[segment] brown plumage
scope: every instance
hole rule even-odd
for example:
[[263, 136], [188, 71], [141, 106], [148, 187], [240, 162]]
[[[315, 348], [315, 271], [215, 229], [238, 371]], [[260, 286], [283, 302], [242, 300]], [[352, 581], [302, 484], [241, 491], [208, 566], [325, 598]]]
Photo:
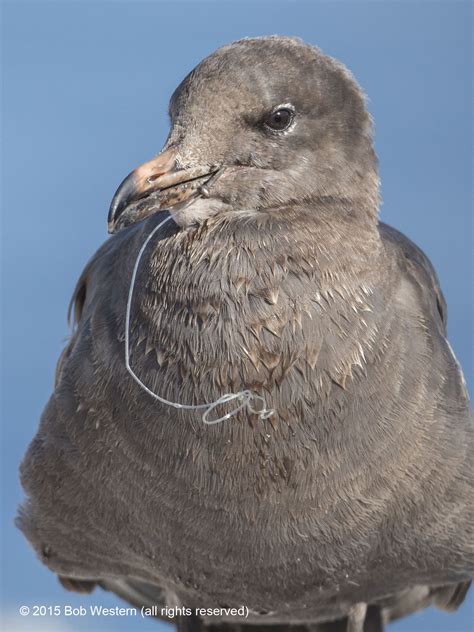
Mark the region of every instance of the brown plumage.
[[[450, 611], [462, 602], [472, 576], [471, 493], [472, 416], [461, 372], [446, 339], [446, 307], [434, 270], [425, 255], [398, 231], [378, 222], [378, 178], [369, 117], [359, 88], [344, 67], [296, 39], [274, 37], [239, 41], [216, 52], [187, 76], [170, 100], [172, 127], [164, 153], [126, 178], [112, 204], [108, 225], [117, 233], [99, 249], [81, 275], [72, 301], [76, 328], [59, 361], [55, 389], [20, 470], [27, 498], [17, 522], [41, 558], [68, 589], [89, 590], [94, 582], [137, 605], [183, 605], [191, 608], [247, 605], [250, 615], [243, 621], [182, 618], [179, 630], [250, 630], [340, 632], [381, 631], [385, 623], [432, 604]], [[124, 314], [133, 266], [140, 247], [172, 201], [172, 218], [152, 239], [141, 265], [134, 294], [131, 329], [131, 365], [148, 387], [166, 399], [187, 404], [210, 402], [229, 392], [250, 389], [263, 396], [275, 414], [266, 420], [245, 410], [216, 426], [204, 426], [200, 411], [178, 410], [155, 401], [134, 382], [124, 367]]]

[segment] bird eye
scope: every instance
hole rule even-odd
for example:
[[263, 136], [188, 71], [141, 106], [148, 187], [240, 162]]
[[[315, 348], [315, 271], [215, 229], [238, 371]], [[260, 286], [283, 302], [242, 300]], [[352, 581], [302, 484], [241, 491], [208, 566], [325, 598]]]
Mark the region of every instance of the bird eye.
[[288, 107], [281, 107], [268, 114], [264, 121], [264, 125], [268, 128], [274, 131], [283, 131], [289, 128], [294, 118], [294, 111]]

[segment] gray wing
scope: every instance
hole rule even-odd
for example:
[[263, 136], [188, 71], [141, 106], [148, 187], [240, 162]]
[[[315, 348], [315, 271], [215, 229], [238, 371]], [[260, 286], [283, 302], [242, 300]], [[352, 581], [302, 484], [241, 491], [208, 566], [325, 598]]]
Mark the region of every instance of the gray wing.
[[[123, 600], [136, 607], [157, 607], [159, 612], [167, 603], [166, 596], [164, 592], [159, 586], [130, 578], [99, 578], [92, 580], [77, 579], [58, 575], [59, 582], [66, 590], [81, 593], [90, 593], [98, 586], [107, 591], [113, 592]], [[113, 245], [109, 240], [100, 248], [82, 272], [74, 290], [68, 309], [68, 323], [74, 326], [75, 331], [68, 344], [63, 351], [57, 364], [55, 380], [55, 388], [59, 384], [63, 371], [63, 367], [74, 348], [83, 317], [86, 301], [91, 301], [95, 290], [94, 279], [94, 271], [108, 255]], [[160, 619], [168, 620], [164, 617], [156, 616]]]
[[[380, 222], [379, 229], [383, 241], [391, 248], [395, 250], [397, 260], [403, 275], [417, 287], [428, 320], [437, 330], [438, 335], [442, 337], [451, 355], [452, 361], [447, 367], [452, 385], [451, 392], [453, 402], [464, 400], [468, 402], [468, 395], [465, 380], [460, 366], [447, 339], [447, 307], [436, 272], [428, 258], [419, 247], [404, 235], [395, 229]], [[471, 584], [470, 580], [442, 586], [433, 587], [425, 586], [417, 586], [393, 597], [393, 602], [385, 605], [385, 616], [387, 620], [393, 620], [407, 615], [431, 604], [445, 611], [454, 611], [462, 604]], [[447, 406], [448, 410], [452, 405], [448, 402]], [[463, 410], [469, 410], [469, 405]]]
[[433, 324], [449, 350], [454, 366], [455, 380], [464, 399], [469, 399], [465, 379], [460, 365], [447, 338], [447, 324], [448, 320], [447, 305], [441, 289], [437, 275], [431, 262], [421, 249], [402, 233], [383, 223], [379, 223], [379, 231], [383, 241], [389, 244], [396, 252], [398, 262], [403, 274], [415, 284], [421, 296], [421, 302], [424, 307], [427, 317], [427, 321]]
[[[133, 453], [134, 443], [126, 408], [114, 407], [113, 386], [105, 381], [110, 374], [123, 381], [123, 309], [128, 291], [130, 272], [138, 246], [143, 240], [143, 228], [137, 227], [110, 238], [94, 255], [79, 278], [70, 304], [69, 315], [74, 325], [73, 332], [57, 363], [54, 391], [43, 413], [37, 434], [31, 443], [20, 467], [21, 481], [28, 498], [19, 509], [16, 523], [31, 543], [41, 561], [57, 574], [64, 588], [83, 593], [91, 592], [99, 584], [134, 603], [147, 604], [152, 590], [154, 604], [160, 604], [162, 590], [154, 584], [144, 591], [145, 582], [111, 579], [107, 584], [107, 577], [133, 577], [141, 570], [133, 550], [133, 533], [127, 525], [126, 519], [119, 522], [117, 508], [130, 506], [130, 494], [138, 491], [129, 489], [117, 468], [107, 468], [108, 454], [116, 449], [124, 469], [140, 468], [139, 458]], [[74, 527], [78, 522], [78, 507], [82, 507], [85, 521], [90, 523], [88, 529]], [[102, 513], [103, 524], [91, 517]]]
[[421, 249], [402, 233], [387, 224], [379, 223], [379, 231], [383, 241], [391, 244], [393, 248], [397, 251], [399, 264], [405, 270], [405, 274], [416, 282], [423, 293], [425, 305], [432, 316], [434, 321], [438, 323], [442, 333], [446, 336], [447, 328], [447, 306], [440, 285], [438, 278], [433, 266], [428, 258]]

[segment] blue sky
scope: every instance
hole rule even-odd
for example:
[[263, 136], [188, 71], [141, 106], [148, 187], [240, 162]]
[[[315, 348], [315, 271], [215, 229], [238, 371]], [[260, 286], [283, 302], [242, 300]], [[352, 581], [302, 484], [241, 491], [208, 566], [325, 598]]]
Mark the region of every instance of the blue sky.
[[[187, 72], [217, 47], [241, 37], [276, 33], [299, 36], [346, 63], [366, 91], [375, 124], [383, 197], [382, 219], [402, 230], [425, 250], [436, 267], [449, 306], [449, 335], [472, 391], [472, 347], [471, 262], [472, 156], [471, 101], [471, 3], [444, 1], [301, 2], [297, 1], [145, 2], [38, 2], [4, 2], [2, 26], [3, 92], [2, 112], [3, 132], [2, 215], [3, 301], [2, 318], [3, 348], [2, 570], [4, 629], [35, 631], [166, 630], [170, 627], [134, 617], [111, 619], [97, 617], [21, 618], [17, 613], [19, 605], [118, 605], [116, 597], [98, 591], [88, 598], [63, 591], [54, 576], [38, 562], [21, 534], [12, 525], [20, 494], [17, 466], [34, 432], [42, 409], [51, 391], [55, 364], [68, 332], [64, 315], [77, 276], [92, 253], [106, 238], [106, 218], [109, 202], [120, 180], [135, 166], [159, 152], [167, 133], [166, 105], [171, 92]], [[474, 593], [454, 616], [430, 610], [392, 626], [394, 632], [466, 632], [472, 629]]]

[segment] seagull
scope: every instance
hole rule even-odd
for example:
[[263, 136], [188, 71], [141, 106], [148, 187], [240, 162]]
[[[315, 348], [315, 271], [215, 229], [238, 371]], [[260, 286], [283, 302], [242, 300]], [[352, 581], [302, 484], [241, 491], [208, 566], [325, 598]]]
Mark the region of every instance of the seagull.
[[343, 65], [296, 38], [274, 36], [239, 40], [210, 54], [182, 82], [169, 100], [170, 133], [161, 153], [126, 176], [113, 198], [108, 219], [110, 236], [85, 267], [72, 297], [73, 333], [59, 359], [54, 390], [20, 468], [25, 497], [16, 522], [42, 561], [67, 589], [87, 593], [99, 586], [186, 632], [307, 632], [381, 632], [388, 623], [431, 605], [450, 612], [462, 603], [473, 575], [472, 492], [473, 419], [462, 372], [446, 337], [446, 304], [434, 269], [425, 254], [403, 234], [379, 221], [379, 178], [370, 117], [361, 88]]

